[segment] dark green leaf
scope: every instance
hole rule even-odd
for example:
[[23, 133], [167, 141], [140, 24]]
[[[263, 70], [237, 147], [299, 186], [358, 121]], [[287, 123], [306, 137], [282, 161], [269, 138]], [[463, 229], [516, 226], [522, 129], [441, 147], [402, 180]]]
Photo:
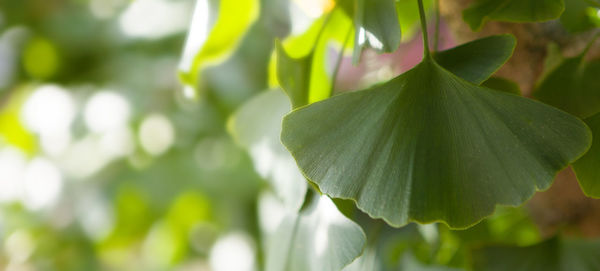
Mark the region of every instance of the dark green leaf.
[[578, 180], [583, 191], [587, 196], [596, 197], [600, 197], [600, 123], [600, 112], [584, 120], [591, 130], [594, 135], [592, 145], [589, 151], [572, 165], [573, 169], [575, 172]]
[[563, 0], [475, 0], [473, 4], [463, 11], [463, 18], [473, 30], [480, 29], [483, 24], [488, 20], [516, 22], [532, 22], [545, 21], [558, 18], [562, 13], [564, 9], [564, 5]]
[[493, 212], [496, 204], [519, 205], [529, 198], [536, 190], [547, 188], [553, 180], [555, 173], [582, 155], [592, 142], [590, 132], [581, 120], [547, 105], [515, 95], [478, 87], [450, 73], [429, 57], [411, 70], [385, 83], [366, 90], [344, 94], [296, 110], [285, 117], [283, 122], [282, 141], [295, 158], [303, 174], [318, 185], [323, 192], [333, 197], [353, 199], [359, 208], [373, 217], [382, 218], [392, 225], [401, 226], [412, 220], [424, 223], [441, 220], [454, 228], [467, 227]]
[[307, 189], [307, 182], [299, 171], [292, 157], [285, 149], [280, 141], [281, 121], [284, 115], [290, 111], [291, 105], [285, 94], [279, 90], [273, 90], [260, 93], [241, 107], [228, 122], [228, 129], [239, 144], [247, 149], [254, 163], [256, 171], [264, 178], [269, 181], [279, 199], [283, 201], [287, 207], [297, 210], [302, 206]]
[[504, 271], [508, 270], [517, 271], [591, 271], [600, 270], [600, 241], [564, 240], [555, 237], [535, 245], [526, 247], [504, 246], [493, 246], [481, 248], [474, 251], [473, 256], [474, 270], [489, 271]]
[[435, 53], [434, 58], [444, 68], [458, 76], [468, 81], [479, 84], [487, 79], [503, 65], [512, 55], [516, 42], [514, 36], [510, 35], [497, 35], [476, 40], [441, 52]]
[[565, 0], [565, 10], [560, 19], [562, 24], [568, 31], [573, 32], [578, 32], [587, 30], [593, 28], [595, 25], [592, 19], [588, 15], [588, 11], [591, 7], [590, 0]]
[[350, 263], [361, 254], [366, 241], [365, 234], [359, 226], [341, 214], [331, 200], [325, 196], [313, 198], [309, 206], [302, 210], [300, 214], [290, 214], [283, 220], [270, 240], [266, 257], [266, 271], [338, 271]]
[[575, 57], [564, 59], [560, 64], [545, 76], [534, 91], [533, 96], [546, 103], [564, 110], [579, 117], [588, 117], [600, 111], [600, 80], [597, 79], [600, 72], [600, 60], [589, 62], [584, 62], [584, 53]]
[[496, 90], [498, 90], [518, 95], [521, 95], [521, 91], [519, 85], [513, 81], [504, 78], [498, 77], [491, 77], [482, 83], [482, 86]]

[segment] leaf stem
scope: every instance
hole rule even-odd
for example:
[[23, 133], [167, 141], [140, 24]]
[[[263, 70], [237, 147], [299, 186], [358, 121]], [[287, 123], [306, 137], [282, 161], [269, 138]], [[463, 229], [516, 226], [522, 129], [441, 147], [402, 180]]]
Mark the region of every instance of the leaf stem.
[[418, 1], [419, 11], [420, 20], [423, 39], [424, 54], [424, 58], [429, 58], [430, 56], [429, 45], [427, 27], [426, 18], [422, 0], [416, 0]]
[[333, 95], [335, 88], [338, 74], [340, 69], [341, 63], [343, 59], [344, 53], [352, 32], [352, 26], [351, 26], [348, 31], [345, 38], [343, 43], [338, 57], [335, 64], [334, 70], [332, 76], [332, 81], [330, 91], [328, 97], [330, 97]]

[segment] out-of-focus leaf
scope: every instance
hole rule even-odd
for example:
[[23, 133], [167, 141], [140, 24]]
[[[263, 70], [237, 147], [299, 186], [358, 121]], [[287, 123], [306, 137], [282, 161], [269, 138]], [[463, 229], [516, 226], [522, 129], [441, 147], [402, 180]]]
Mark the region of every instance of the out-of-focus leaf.
[[280, 42], [276, 41], [277, 61], [277, 70], [278, 80], [291, 102], [292, 108], [296, 108], [308, 104], [309, 100], [309, 96], [311, 76], [311, 72], [313, 57], [313, 51], [306, 56], [298, 58], [293, 58], [288, 55]]
[[277, 196], [284, 202], [286, 206], [294, 210], [298, 210], [304, 201], [307, 188], [307, 182], [298, 169], [293, 158], [285, 149], [280, 140], [282, 117], [291, 110], [291, 105], [285, 94], [278, 89], [261, 93], [246, 103], [233, 115], [228, 124], [229, 130], [239, 144], [248, 150], [253, 161], [256, 171], [264, 178], [270, 182]]
[[385, 83], [366, 90], [343, 94], [293, 111], [283, 119], [282, 141], [295, 158], [302, 172], [324, 192], [331, 197], [353, 199], [359, 208], [375, 218], [382, 218], [391, 225], [400, 226], [412, 221], [424, 222], [443, 221], [453, 228], [465, 228], [491, 214], [496, 204], [518, 205], [524, 202], [537, 190], [546, 188], [552, 183], [555, 173], [584, 154], [591, 142], [591, 132], [581, 120], [547, 105], [514, 95], [479, 87], [456, 76], [440, 66], [429, 56], [424, 61], [411, 70]]
[[315, 196], [310, 204], [298, 214], [292, 213], [285, 217], [279, 226], [268, 246], [266, 257], [266, 271], [277, 271], [281, 270], [292, 271], [329, 271], [340, 270], [360, 255], [366, 242], [365, 234], [359, 226], [341, 214], [331, 200], [325, 196]]
[[404, 255], [401, 261], [401, 266], [402, 266], [400, 270], [407, 271], [460, 271], [465, 270], [460, 268], [455, 268], [437, 265], [426, 265], [419, 262], [412, 254], [408, 253]]
[[570, 270], [585, 271], [600, 270], [600, 242], [596, 240], [576, 240], [562, 239], [558, 237], [554, 237], [538, 244], [526, 247], [504, 246], [489, 246], [474, 250], [472, 257], [473, 259], [474, 270], [489, 271], [503, 271], [507, 270], [522, 271], [572, 271]]
[[21, 107], [28, 96], [26, 91], [21, 90], [17, 90], [12, 93], [8, 100], [0, 109], [0, 146], [4, 144], [9, 144], [17, 147], [27, 154], [33, 154], [37, 149], [37, 142], [33, 135], [25, 128], [21, 122], [20, 111], [21, 113]]
[[598, 74], [600, 74], [600, 60], [588, 62], [584, 60], [586, 49], [582, 53], [574, 57], [565, 59], [551, 71], [546, 74], [533, 92], [533, 96], [541, 101], [583, 118], [590, 116], [600, 111], [600, 80], [598, 80]]
[[42, 80], [49, 79], [57, 73], [60, 65], [60, 60], [57, 49], [53, 43], [46, 39], [38, 37], [30, 40], [24, 50], [22, 57], [23, 67], [29, 76], [30, 76], [34, 79]]
[[532, 22], [545, 21], [558, 18], [562, 13], [564, 9], [564, 5], [563, 0], [476, 0], [468, 8], [463, 11], [463, 18], [473, 30], [477, 30], [481, 28], [484, 23], [488, 20], [516, 22]]
[[354, 54], [353, 59], [354, 63], [358, 62], [363, 48], [368, 47], [372, 48], [380, 52], [393, 52], [399, 47], [401, 40], [401, 30], [397, 13], [395, 0], [337, 0], [338, 4], [353, 18], [355, 31], [354, 48]]
[[[343, 44], [346, 38], [352, 32], [352, 21], [339, 9], [334, 9], [330, 15], [328, 19], [325, 17], [318, 19], [303, 35], [288, 38], [282, 42], [283, 53], [289, 58], [288, 65], [305, 65], [307, 72], [304, 79], [307, 83], [301, 83], [308, 87], [308, 102], [311, 103], [325, 99], [330, 96], [331, 88], [331, 71], [334, 63], [329, 63], [328, 50], [332, 41]], [[279, 76], [277, 63], [280, 54], [276, 54], [276, 61], [272, 61], [269, 66], [270, 85], [273, 87], [280, 85], [285, 88], [282, 82], [278, 80]], [[341, 45], [352, 48], [352, 44]], [[287, 67], [287, 69], [300, 69], [298, 68]], [[301, 62], [310, 62], [310, 67], [306, 66], [309, 64]], [[291, 75], [283, 75], [288, 77]]]
[[511, 35], [497, 35], [475, 40], [471, 42], [443, 51], [434, 54], [435, 60], [443, 67], [457, 76], [476, 84], [480, 84], [491, 76], [495, 72], [511, 57], [516, 44], [516, 39]]
[[521, 95], [521, 91], [519, 85], [515, 82], [505, 78], [499, 77], [491, 77], [485, 81], [481, 84], [482, 86], [496, 90], [498, 90], [518, 95]]
[[192, 25], [189, 32], [184, 51], [183, 57], [180, 63], [180, 77], [185, 84], [195, 88], [198, 83], [199, 73], [203, 67], [210, 63], [217, 62], [222, 60], [234, 51], [244, 34], [253, 22], [257, 19], [259, 11], [259, 0], [219, 0], [218, 13], [215, 24], [212, 29], [208, 30], [210, 8], [207, 0], [198, 0], [192, 21]]
[[594, 115], [585, 119], [584, 120], [591, 130], [593, 135], [594, 135], [592, 145], [589, 151], [572, 165], [573, 169], [575, 172], [578, 180], [583, 191], [587, 196], [596, 197], [596, 198], [600, 197], [600, 112]]
[[588, 0], [565, 0], [565, 12], [561, 15], [560, 20], [562, 24], [568, 31], [573, 32], [579, 32], [587, 30], [592, 28], [596, 25], [592, 19], [588, 14], [588, 9], [591, 9], [592, 3]]

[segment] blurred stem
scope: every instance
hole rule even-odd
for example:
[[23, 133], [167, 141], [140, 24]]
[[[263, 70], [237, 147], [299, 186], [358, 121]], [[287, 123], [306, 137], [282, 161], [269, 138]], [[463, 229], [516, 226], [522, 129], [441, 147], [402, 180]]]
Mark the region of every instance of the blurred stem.
[[433, 51], [436, 52], [439, 50], [439, 45], [440, 25], [440, 0], [434, 0], [435, 20], [435, 28], [433, 44]]
[[334, 70], [332, 76], [332, 82], [330, 90], [328, 97], [332, 96], [335, 90], [337, 78], [341, 65], [342, 59], [343, 61], [344, 52], [348, 43], [349, 42], [352, 31], [352, 26], [351, 26], [348, 31], [345, 38], [341, 48], [340, 52], [336, 61]]
[[428, 58], [430, 57], [429, 44], [427, 28], [426, 18], [422, 0], [416, 0], [418, 1], [419, 11], [420, 20], [423, 39], [424, 54], [424, 58]]

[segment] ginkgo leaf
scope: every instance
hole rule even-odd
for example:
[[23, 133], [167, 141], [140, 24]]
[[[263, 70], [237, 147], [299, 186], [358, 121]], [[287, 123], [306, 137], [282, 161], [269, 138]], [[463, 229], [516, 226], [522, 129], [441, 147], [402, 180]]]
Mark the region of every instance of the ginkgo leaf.
[[326, 196], [315, 196], [310, 204], [304, 208], [299, 214], [293, 213], [284, 218], [271, 238], [267, 248], [265, 271], [338, 271], [350, 263], [361, 254], [366, 241], [365, 234], [358, 225], [340, 213], [332, 201]]
[[434, 56], [435, 60], [443, 67], [458, 76], [468, 81], [479, 84], [486, 80], [504, 64], [512, 56], [516, 43], [516, 39], [511, 35], [496, 35], [472, 41], [456, 47], [443, 51], [435, 53]]
[[307, 182], [298, 169], [292, 156], [286, 150], [279, 139], [281, 131], [281, 123], [283, 116], [291, 110], [291, 105], [285, 94], [279, 90], [261, 92], [242, 106], [230, 119], [228, 123], [228, 129], [239, 144], [247, 149], [253, 161], [255, 169], [262, 177], [270, 182], [276, 194], [285, 204], [289, 209], [298, 210], [303, 203], [307, 188]]
[[593, 135], [594, 135], [592, 145], [587, 153], [573, 164], [572, 167], [576, 174], [578, 180], [583, 191], [587, 196], [596, 197], [600, 197], [600, 135], [600, 113], [598, 113], [584, 120], [591, 130]]
[[585, 124], [575, 117], [547, 105], [515, 95], [479, 87], [456, 76], [444, 69], [427, 55], [424, 61], [409, 71], [385, 83], [366, 90], [343, 94], [293, 111], [283, 119], [282, 141], [294, 157], [304, 175], [319, 186], [322, 191], [331, 197], [353, 199], [361, 210], [376, 218], [382, 218], [391, 225], [400, 226], [412, 221], [424, 222], [443, 221], [453, 228], [464, 228], [491, 214], [497, 204], [520, 205], [537, 190], [548, 188], [558, 171], [585, 153], [591, 142], [591, 135]]
[[566, 59], [546, 75], [533, 92], [533, 96], [539, 100], [546, 103], [564, 110], [570, 113], [583, 118], [590, 116], [600, 111], [600, 80], [598, 80], [598, 74], [600, 74], [600, 60], [589, 62], [584, 61], [584, 53], [575, 57]]
[[463, 18], [473, 30], [480, 29], [483, 24], [488, 20], [516, 22], [532, 22], [545, 21], [558, 18], [564, 10], [564, 5], [563, 0], [475, 0], [471, 6], [464, 10], [463, 14]]
[[521, 91], [519, 85], [515, 82], [505, 78], [499, 77], [491, 77], [484, 82], [480, 85], [488, 88], [518, 95], [521, 95]]
[[597, 239], [592, 241], [561, 239], [556, 236], [538, 244], [526, 247], [506, 246], [490, 246], [474, 250], [472, 257], [473, 260], [474, 270], [489, 271], [503, 271], [507, 270], [520, 271], [569, 271], [573, 270], [582, 271], [587, 271], [600, 270], [600, 243]]
[[381, 52], [392, 52], [399, 48], [401, 40], [401, 30], [397, 13], [395, 0], [339, 0], [337, 1], [348, 14], [353, 18], [355, 30], [354, 51], [353, 61], [357, 64], [361, 52], [364, 47], [369, 47]]

